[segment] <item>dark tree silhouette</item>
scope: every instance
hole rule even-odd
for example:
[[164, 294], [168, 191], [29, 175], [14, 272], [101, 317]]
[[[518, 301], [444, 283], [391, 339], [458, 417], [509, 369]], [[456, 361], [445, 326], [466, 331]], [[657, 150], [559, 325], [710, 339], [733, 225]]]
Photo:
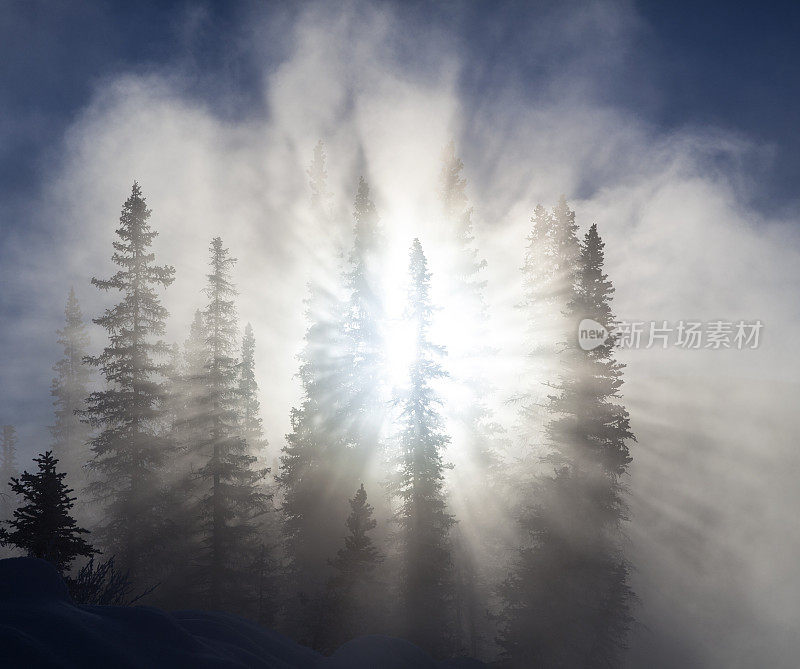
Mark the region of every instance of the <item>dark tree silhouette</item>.
[[120, 291], [123, 300], [92, 321], [108, 331], [109, 342], [100, 355], [87, 357], [86, 361], [100, 369], [107, 383], [106, 389], [91, 392], [82, 415], [98, 432], [90, 442], [94, 457], [90, 465], [99, 478], [89, 486], [95, 500], [105, 505], [104, 517], [100, 529], [103, 545], [118, 557], [123, 567], [136, 576], [139, 569], [152, 564], [151, 556], [161, 530], [157, 506], [161, 472], [170, 452], [170, 442], [160, 434], [166, 394], [162, 378], [167, 366], [156, 359], [169, 353], [167, 345], [156, 337], [163, 335], [168, 314], [157, 294], [157, 288], [169, 286], [173, 282], [174, 268], [154, 265], [155, 255], [149, 250], [157, 234], [149, 225], [150, 213], [138, 184], [134, 182], [130, 196], [123, 206], [112, 261], [121, 268], [109, 280], [91, 279], [99, 289]]
[[410, 283], [407, 314], [415, 326], [416, 357], [410, 369], [410, 388], [400, 402], [401, 408], [399, 442], [399, 468], [394, 491], [401, 502], [396, 518], [400, 526], [399, 539], [401, 550], [401, 596], [407, 638], [435, 655], [447, 655], [454, 647], [452, 560], [449, 533], [455, 521], [452, 515], [447, 512], [443, 487], [445, 465], [442, 458], [442, 451], [449, 442], [439, 410], [441, 401], [430, 384], [445, 374], [437, 360], [445, 350], [429, 341], [429, 329], [433, 309], [429, 294], [430, 275], [420, 241], [415, 238], [410, 251]]
[[89, 343], [89, 338], [74, 288], [70, 288], [65, 309], [65, 325], [58, 333], [58, 343], [63, 346], [64, 355], [52, 368], [57, 373], [51, 384], [51, 394], [54, 398], [55, 414], [54, 424], [49, 428], [52, 438], [52, 449], [66, 474], [68, 484], [80, 491], [86, 484], [85, 467], [91, 455], [88, 445], [90, 432], [85, 422], [81, 421], [77, 412], [83, 409], [85, 400], [89, 393], [88, 386], [91, 374], [90, 369], [83, 362]]
[[69, 496], [73, 491], [63, 483], [66, 473], [56, 471], [57, 460], [50, 450], [34, 459], [38, 466], [38, 472], [34, 474], [23, 472], [19, 478], [12, 478], [10, 484], [12, 491], [23, 498], [25, 503], [15, 509], [12, 520], [6, 522], [7, 527], [0, 528], [0, 543], [15, 546], [25, 551], [28, 556], [46, 560], [54, 565], [63, 575], [73, 560], [80, 556], [90, 557], [95, 551], [82, 537], [89, 531], [79, 527], [70, 513], [76, 498]]

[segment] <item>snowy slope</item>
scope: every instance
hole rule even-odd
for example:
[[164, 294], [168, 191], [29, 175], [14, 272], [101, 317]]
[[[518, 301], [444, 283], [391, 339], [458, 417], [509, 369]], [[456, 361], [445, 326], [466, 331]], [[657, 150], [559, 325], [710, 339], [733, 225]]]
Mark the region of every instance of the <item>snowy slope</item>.
[[326, 658], [280, 635], [233, 615], [192, 611], [169, 613], [149, 607], [121, 607], [77, 606], [70, 599], [64, 582], [48, 562], [28, 558], [0, 559], [0, 667], [150, 668], [169, 667], [215, 668], [394, 669], [468, 669], [485, 666], [472, 661], [436, 662], [416, 646], [398, 639], [386, 637], [362, 637], [344, 645], [330, 657]]

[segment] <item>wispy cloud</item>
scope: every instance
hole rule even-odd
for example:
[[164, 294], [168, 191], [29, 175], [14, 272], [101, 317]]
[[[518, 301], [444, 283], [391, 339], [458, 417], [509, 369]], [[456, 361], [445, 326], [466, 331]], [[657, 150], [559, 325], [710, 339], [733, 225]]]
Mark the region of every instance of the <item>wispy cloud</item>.
[[[279, 448], [298, 389], [292, 380], [303, 329], [302, 306], [307, 280], [335, 264], [337, 250], [348, 237], [350, 204], [358, 175], [369, 177], [383, 219], [403, 259], [411, 237], [431, 235], [440, 149], [452, 135], [464, 157], [482, 250], [489, 260], [490, 304], [497, 330], [508, 332], [519, 295], [519, 267], [532, 206], [566, 195], [572, 202], [583, 230], [596, 221], [607, 243], [607, 268], [617, 287], [616, 309], [620, 317], [660, 320], [761, 318], [766, 326], [759, 351], [634, 351], [627, 354], [627, 398], [640, 442], [634, 453], [631, 539], [636, 555], [643, 622], [635, 645], [640, 658], [658, 647], [665, 660], [697, 665], [735, 664], [743, 649], [740, 632], [760, 654], [769, 646], [772, 666], [788, 665], [796, 641], [784, 635], [778, 620], [800, 597], [793, 560], [775, 560], [774, 555], [797, 555], [800, 538], [791, 517], [800, 495], [786, 478], [800, 463], [790, 446], [797, 425], [787, 396], [796, 391], [798, 308], [795, 292], [800, 272], [795, 221], [769, 220], [745, 207], [749, 160], [764, 160], [763, 148], [748, 139], [705, 128], [686, 128], [667, 135], [604, 98], [601, 85], [626, 68], [636, 40], [648, 29], [627, 2], [547, 11], [536, 24], [531, 55], [544, 67], [539, 91], [517, 90], [513, 76], [493, 86], [489, 99], [463, 87], [476, 73], [464, 71], [463, 45], [401, 10], [353, 2], [340, 9], [310, 4], [291, 21], [282, 15], [284, 60], [263, 62], [262, 108], [235, 121], [188, 91], [185, 67], [103, 81], [70, 129], [45, 180], [35, 217], [47, 221], [47, 234], [21, 229], [4, 241], [1, 276], [11, 300], [3, 335], [3, 421], [20, 422], [28, 454], [42, 447], [51, 361], [58, 355], [53, 339], [69, 284], [75, 284], [86, 314], [97, 314], [107, 298], [88, 286], [89, 276], [110, 273], [110, 246], [120, 209], [134, 178], [139, 180], [153, 212], [158, 258], [179, 268], [175, 284], [164, 295], [172, 316], [168, 338], [181, 342], [195, 307], [201, 303], [208, 241], [219, 233], [237, 257], [241, 319], [252, 322], [258, 339], [258, 371], [270, 441]], [[324, 228], [309, 212], [305, 170], [317, 139], [326, 140], [338, 223]], [[268, 50], [253, 29], [239, 47], [258, 62]], [[559, 72], [547, 71], [548, 45], [559, 44]], [[507, 396], [513, 394], [514, 373], [494, 380]], [[188, 18], [186, 40], [205, 23], [200, 15]], [[504, 338], [505, 354], [514, 355], [517, 342]], [[484, 75], [503, 79], [496, 62]]]

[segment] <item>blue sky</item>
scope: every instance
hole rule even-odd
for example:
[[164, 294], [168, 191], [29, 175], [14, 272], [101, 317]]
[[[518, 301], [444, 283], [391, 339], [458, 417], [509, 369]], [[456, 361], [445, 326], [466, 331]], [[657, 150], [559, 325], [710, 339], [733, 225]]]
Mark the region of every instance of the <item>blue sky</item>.
[[[563, 192], [587, 212], [621, 226], [627, 218], [651, 235], [642, 206], [667, 173], [705, 179], [707, 201], [684, 215], [709, 232], [709, 217], [741, 217], [763, 237], [770, 220], [788, 224], [793, 241], [798, 239], [796, 183], [800, 177], [800, 134], [794, 132], [800, 95], [800, 47], [796, 39], [800, 9], [790, 5], [762, 11], [757, 4], [633, 2], [351, 2], [338, 3], [236, 2], [5, 2], [0, 15], [0, 234], [0, 347], [9, 353], [0, 370], [0, 421], [16, 423], [30, 448], [42, 439], [52, 412], [48, 392], [51, 364], [59, 354], [53, 333], [61, 322], [65, 287], [74, 283], [88, 319], [103, 306], [87, 279], [103, 270], [125, 184], [140, 178], [157, 205], [170, 196], [178, 206], [209, 186], [205, 177], [216, 169], [252, 171], [273, 203], [256, 202], [236, 184], [216, 185], [218, 202], [241, 201], [275, 222], [298, 208], [288, 192], [304, 199], [304, 169], [318, 136], [331, 141], [331, 167], [339, 166], [344, 200], [359, 171], [375, 177], [379, 200], [391, 209], [398, 182], [417, 169], [415, 159], [437, 159], [435, 144], [456, 133], [479, 218], [496, 223], [496, 231], [484, 241], [507, 251], [504, 229], [521, 236], [535, 198], [550, 201]], [[276, 231], [263, 248], [301, 290], [308, 278], [295, 248]], [[271, 351], [287, 380], [293, 373], [292, 349], [303, 330], [286, 327], [286, 344]], [[196, 144], [165, 130], [171, 122], [177, 128], [199, 122], [206, 133]], [[202, 155], [189, 166], [203, 172], [178, 188], [174, 175], [188, 172], [181, 155]], [[400, 114], [380, 136], [364, 113]], [[286, 289], [284, 308], [292, 319], [303, 297]], [[679, 210], [689, 197], [671, 194], [660, 211]], [[212, 215], [193, 237], [221, 232]], [[180, 341], [185, 314], [176, 313], [170, 338]], [[242, 156], [240, 135], [249, 133], [256, 152]], [[286, 396], [270, 405], [278, 417], [289, 415]], [[170, 262], [190, 265], [188, 251], [175, 249]], [[398, 174], [384, 169], [397, 155], [412, 162], [397, 164]], [[395, 206], [416, 193], [419, 185], [409, 184]], [[515, 276], [495, 276], [495, 283], [514, 287]], [[623, 199], [610, 208], [605, 201], [615, 188]], [[646, 195], [632, 196], [631, 185], [647, 183]], [[518, 267], [504, 258], [495, 267]]]
[[[606, 242], [606, 265], [616, 288], [615, 307], [620, 318], [650, 320], [762, 319], [764, 344], [755, 352], [639, 351], [628, 354], [625, 397], [641, 442], [634, 455], [632, 540], [643, 555], [640, 580], [655, 585], [642, 593], [647, 666], [731, 666], [756, 658], [764, 666], [796, 666], [797, 638], [787, 626], [800, 599], [795, 571], [800, 529], [788, 514], [798, 507], [797, 413], [789, 406], [797, 394], [800, 266], [800, 134], [796, 132], [800, 91], [800, 7], [722, 2], [350, 2], [289, 3], [7, 2], [0, 6], [0, 423], [18, 425], [22, 462], [47, 446], [52, 410], [49, 388], [67, 291], [73, 284], [87, 318], [99, 315], [114, 297], [92, 288], [88, 278], [109, 276], [111, 244], [121, 204], [138, 178], [152, 208], [158, 261], [176, 266], [176, 281], [164, 294], [169, 342], [183, 342], [195, 308], [201, 305], [208, 240], [220, 233], [238, 259], [239, 313], [255, 330], [265, 429], [275, 454], [282, 445], [296, 393], [296, 357], [305, 329], [302, 306], [308, 279], [328, 271], [349, 232], [353, 190], [360, 174], [367, 174], [402, 271], [411, 237], [421, 236], [437, 283], [434, 221], [440, 148], [454, 136], [464, 163], [481, 252], [487, 259], [487, 298], [501, 359], [494, 370], [500, 412], [524, 378], [520, 373], [519, 269], [533, 205], [568, 195], [582, 230], [596, 222]], [[325, 227], [309, 211], [305, 169], [320, 137], [326, 140], [338, 225]], [[92, 350], [102, 347], [106, 333], [91, 325]]]
[[[0, 124], [0, 213], [3, 227], [29, 224], [25, 203], [36, 196], [42, 174], [69, 124], [88, 102], [99, 80], [125, 72], [144, 72], [170, 65], [190, 74], [191, 93], [217, 106], [221, 114], [237, 116], [260, 112], [259, 75], [245, 40], [250, 28], [246, 18], [261, 4], [267, 5], [276, 30], [261, 43], [272, 42], [262, 63], [280, 59], [287, 48], [281, 29], [298, 9], [292, 3], [168, 2], [113, 3], [25, 1], [8, 0], [0, 12], [0, 97], [3, 101], [3, 120]], [[759, 188], [752, 196], [757, 207], [770, 210], [796, 205], [795, 185], [800, 181], [800, 133], [796, 133], [800, 95], [800, 4], [771, 2], [768, 12], [758, 2], [635, 2], [630, 5], [640, 21], [633, 46], [622, 63], [586, 62], [587, 73], [597, 73], [603, 85], [593, 92], [599, 101], [625, 107], [664, 132], [688, 125], [710, 125], [743, 134], [767, 147], [769, 155], [749, 168], [758, 175]], [[465, 93], [479, 99], [510, 82], [522, 96], [537, 96], [537, 83], [556, 74], [570, 56], [570, 42], [543, 54], [536, 46], [537, 26], [544, 16], [558, 11], [562, 3], [508, 2], [405, 3], [401, 11], [411, 13], [455, 39], [470, 62], [459, 81]], [[598, 38], [610, 42], [616, 35]]]

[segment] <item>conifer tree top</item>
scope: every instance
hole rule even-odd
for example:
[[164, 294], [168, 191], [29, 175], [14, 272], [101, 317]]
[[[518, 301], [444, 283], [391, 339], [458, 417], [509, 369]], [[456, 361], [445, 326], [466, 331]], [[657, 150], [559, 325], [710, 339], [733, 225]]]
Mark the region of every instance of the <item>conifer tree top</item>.
[[10, 485], [13, 491], [24, 498], [26, 503], [14, 511], [13, 519], [6, 524], [12, 529], [0, 528], [0, 543], [11, 544], [23, 549], [31, 556], [47, 560], [63, 572], [77, 556], [91, 556], [96, 551], [81, 537], [89, 532], [78, 526], [70, 514], [76, 498], [69, 496], [73, 491], [62, 482], [67, 473], [56, 471], [57, 460], [49, 450], [34, 459], [38, 466], [38, 473], [32, 474], [26, 471], [18, 478], [12, 478]]

